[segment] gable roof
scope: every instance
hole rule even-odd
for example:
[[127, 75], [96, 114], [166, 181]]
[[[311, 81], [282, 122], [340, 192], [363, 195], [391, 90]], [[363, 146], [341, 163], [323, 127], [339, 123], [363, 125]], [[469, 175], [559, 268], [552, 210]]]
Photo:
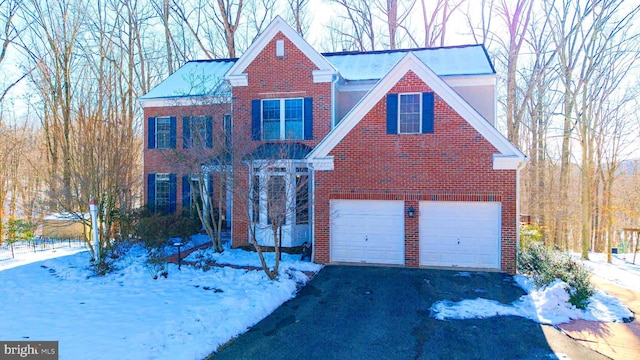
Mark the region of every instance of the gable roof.
[[450, 106], [458, 113], [500, 152], [494, 155], [494, 169], [516, 168], [521, 162], [527, 161], [526, 156], [486, 120], [412, 52], [407, 52], [391, 69], [347, 114], [344, 118], [314, 149], [307, 157], [312, 163], [317, 162], [321, 168], [330, 169], [332, 165], [332, 160], [329, 153], [372, 109], [408, 71], [412, 71], [429, 86]]
[[229, 80], [233, 86], [247, 86], [247, 74], [243, 72], [255, 59], [276, 35], [281, 32], [319, 68], [314, 71], [314, 79], [319, 75], [323, 81], [331, 81], [331, 75], [338, 72], [328, 60], [319, 53], [279, 16], [276, 16], [262, 34], [260, 34], [247, 50], [229, 70], [224, 78]]
[[407, 49], [363, 52], [352, 52], [324, 53], [323, 55], [340, 73], [345, 80], [378, 80], [385, 76], [395, 64], [409, 52], [415, 55], [435, 73], [440, 76], [463, 75], [492, 75], [496, 73], [484, 45], [469, 45], [448, 47]]
[[225, 86], [224, 76], [236, 61], [236, 59], [224, 59], [220, 60], [198, 61], [190, 61], [181, 67], [171, 75], [147, 93], [139, 98], [142, 101], [154, 99], [180, 98], [194, 96], [225, 94], [231, 95], [231, 89]]

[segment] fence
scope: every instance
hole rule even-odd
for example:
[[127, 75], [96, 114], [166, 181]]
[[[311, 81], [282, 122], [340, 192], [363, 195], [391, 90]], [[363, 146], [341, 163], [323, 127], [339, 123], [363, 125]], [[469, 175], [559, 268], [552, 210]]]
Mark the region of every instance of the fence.
[[7, 242], [0, 246], [0, 261], [24, 256], [28, 254], [33, 253], [64, 248], [80, 248], [88, 246], [87, 245], [84, 239], [61, 239], [39, 238], [33, 238], [35, 239], [24, 241], [20, 241], [9, 244]]

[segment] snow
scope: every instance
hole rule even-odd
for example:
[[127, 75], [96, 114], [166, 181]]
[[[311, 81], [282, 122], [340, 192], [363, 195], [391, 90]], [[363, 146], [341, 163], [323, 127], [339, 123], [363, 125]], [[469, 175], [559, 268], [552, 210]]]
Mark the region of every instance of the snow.
[[[536, 289], [533, 283], [528, 277], [521, 275], [515, 275], [514, 280], [527, 294], [522, 296], [516, 301], [510, 304], [504, 304], [497, 301], [482, 298], [468, 299], [457, 302], [446, 300], [437, 302], [432, 305], [431, 310], [434, 317], [439, 320], [452, 319], [487, 318], [494, 316], [520, 316], [542, 324], [549, 324], [554, 325], [569, 322], [575, 319], [580, 319], [589, 321], [620, 322], [635, 316], [620, 300], [599, 290], [591, 297], [589, 305], [582, 311], [569, 303], [569, 295], [566, 290], [567, 284], [558, 279], [545, 287]], [[458, 276], [468, 276], [466, 272]]]
[[[284, 256], [279, 280], [269, 281], [262, 270], [249, 270], [226, 267], [212, 267], [208, 272], [184, 265], [180, 272], [174, 264], [168, 264], [168, 278], [152, 279], [154, 271], [145, 262], [148, 253], [140, 247], [136, 245], [115, 262], [117, 270], [102, 277], [93, 276], [88, 269], [90, 254], [86, 251], [61, 257], [39, 261], [17, 267], [3, 267], [0, 273], [0, 282], [3, 288], [3, 305], [0, 309], [0, 338], [14, 340], [59, 340], [61, 359], [201, 359], [268, 315], [284, 302], [294, 297], [299, 287], [308, 281], [308, 277], [297, 269], [317, 272], [322, 266], [299, 261], [294, 256]], [[234, 250], [223, 255], [225, 263], [240, 265], [249, 263], [257, 254]]]
[[204, 61], [191, 61], [187, 63], [150, 91], [139, 99], [142, 100], [200, 95], [215, 94], [224, 94], [230, 92], [230, 89], [224, 87], [223, 77], [236, 61], [233, 59], [226, 60]]
[[[440, 76], [473, 75], [483, 75], [495, 73], [484, 49], [481, 45], [410, 50], [436, 74]], [[383, 78], [401, 58], [406, 55], [407, 51], [385, 51], [381, 52], [324, 54], [327, 60], [339, 71], [343, 78], [351, 81], [358, 80], [375, 80]]]
[[87, 219], [91, 218], [89, 213], [75, 213], [63, 212], [61, 213], [52, 213], [44, 217], [43, 220], [56, 221], [79, 221], [83, 219], [81, 218]]
[[635, 266], [632, 262], [633, 260], [633, 253], [617, 254], [612, 254], [612, 264], [607, 263], [607, 255], [603, 253], [589, 253], [589, 260], [583, 261], [586, 266], [597, 276], [605, 280], [625, 288], [640, 292], [640, 255], [638, 255]]
[[87, 247], [63, 247], [63, 248], [48, 250], [47, 251], [31, 252], [28, 254], [16, 254], [16, 258], [5, 260], [0, 261], [0, 271], [39, 261], [75, 254], [81, 252], [87, 251]]

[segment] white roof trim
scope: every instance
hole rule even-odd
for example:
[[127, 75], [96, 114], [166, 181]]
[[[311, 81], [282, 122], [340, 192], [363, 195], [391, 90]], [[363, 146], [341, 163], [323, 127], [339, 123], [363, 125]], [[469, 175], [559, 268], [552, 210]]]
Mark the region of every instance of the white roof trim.
[[442, 76], [442, 79], [449, 85], [453, 87], [479, 86], [495, 86], [497, 82], [497, 74], [489, 74], [485, 75], [451, 76]]
[[509, 155], [507, 156], [499, 154], [493, 154], [493, 170], [517, 170], [524, 163], [530, 160], [526, 156], [524, 160], [517, 156], [513, 155]]
[[170, 98], [140, 99], [138, 100], [142, 108], [153, 107], [167, 107], [184, 106], [205, 105], [220, 104], [231, 103], [231, 95], [216, 95], [214, 96], [190, 96]]
[[357, 124], [391, 89], [408, 71], [412, 71], [428, 85], [450, 106], [458, 113], [477, 131], [495, 147], [501, 155], [508, 155], [517, 157], [521, 161], [526, 161], [526, 156], [486, 120], [470, 105], [416, 56], [409, 51], [389, 72], [386, 76], [379, 81], [356, 105], [330, 133], [321, 141], [307, 157], [309, 159], [326, 158], [329, 153]]
[[333, 156], [330, 156], [322, 158], [317, 158], [309, 159], [309, 163], [312, 166], [313, 170], [319, 170], [330, 171], [334, 169], [334, 158]]
[[[326, 76], [326, 73], [337, 74], [338, 72], [333, 65], [329, 62], [319, 53], [278, 15], [265, 30], [252, 44], [247, 50], [229, 70], [224, 77], [231, 82], [233, 86], [247, 86], [246, 81], [238, 80], [242, 76], [247, 77], [245, 70], [255, 59], [276, 35], [281, 32], [317, 66], [319, 71]], [[332, 80], [324, 81], [316, 81], [314, 76], [314, 82], [327, 82]], [[324, 79], [321, 75], [319, 78]]]
[[232, 87], [235, 86], [248, 86], [248, 74], [244, 73], [241, 74], [227, 75], [224, 78], [228, 80]]

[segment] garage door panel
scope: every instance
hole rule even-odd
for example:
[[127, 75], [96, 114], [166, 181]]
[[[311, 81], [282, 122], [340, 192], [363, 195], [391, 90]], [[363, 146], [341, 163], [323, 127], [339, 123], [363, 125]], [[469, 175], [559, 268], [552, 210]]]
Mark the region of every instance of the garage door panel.
[[420, 264], [426, 266], [451, 266], [500, 269], [501, 209], [501, 204], [497, 202], [452, 202], [424, 201], [420, 204]]
[[404, 264], [404, 203], [400, 201], [354, 200], [332, 200], [330, 205], [331, 229], [331, 261], [338, 262], [352, 262], [386, 264]]

